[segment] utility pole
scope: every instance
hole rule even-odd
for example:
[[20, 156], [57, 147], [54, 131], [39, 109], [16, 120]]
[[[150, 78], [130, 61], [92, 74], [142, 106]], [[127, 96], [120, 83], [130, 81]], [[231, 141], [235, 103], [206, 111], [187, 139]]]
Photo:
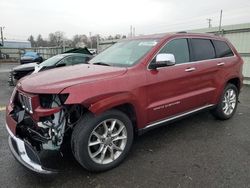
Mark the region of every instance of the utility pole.
[[133, 37], [135, 37], [135, 27], [133, 27]]
[[91, 48], [92, 50], [92, 43], [91, 32], [89, 32], [90, 42]]
[[0, 27], [0, 31], [1, 35], [2, 46], [4, 46], [4, 40], [3, 33], [3, 29], [6, 27]]
[[65, 52], [65, 38], [63, 38], [63, 52]]
[[211, 28], [212, 26], [211, 21], [213, 20], [210, 18], [207, 19], [208, 23], [208, 28]]
[[222, 15], [223, 11], [221, 9], [220, 13], [220, 17], [219, 26], [219, 35], [221, 35], [221, 31], [222, 21]]
[[99, 34], [97, 34], [96, 37], [97, 48], [96, 49], [96, 54], [100, 53], [99, 52]]
[[132, 24], [130, 27], [130, 38], [132, 38]]

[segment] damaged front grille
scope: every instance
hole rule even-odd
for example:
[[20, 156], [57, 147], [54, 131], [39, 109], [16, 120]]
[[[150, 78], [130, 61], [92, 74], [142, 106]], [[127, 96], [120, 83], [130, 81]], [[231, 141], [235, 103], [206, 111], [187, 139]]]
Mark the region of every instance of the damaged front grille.
[[18, 98], [22, 108], [26, 111], [32, 114], [33, 112], [31, 97], [25, 95], [19, 92], [18, 94]]
[[[75, 118], [79, 119], [76, 113], [71, 118], [71, 114], [75, 108], [71, 108], [63, 104], [67, 98], [69, 94], [62, 94], [58, 95], [54, 94], [37, 94], [25, 93], [19, 90], [17, 90], [13, 95], [11, 99], [13, 108], [12, 116], [17, 123], [16, 130], [16, 135], [21, 139], [28, 141], [37, 151], [48, 150], [59, 150], [63, 142], [65, 132], [71, 128], [72, 124], [76, 122]], [[50, 112], [44, 115], [43, 112]]]

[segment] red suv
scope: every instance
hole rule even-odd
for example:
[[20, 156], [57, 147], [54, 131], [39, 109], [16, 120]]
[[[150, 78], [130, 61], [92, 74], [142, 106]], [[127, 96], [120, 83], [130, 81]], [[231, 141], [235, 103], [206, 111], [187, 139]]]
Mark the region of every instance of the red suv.
[[10, 149], [17, 160], [29, 169], [39, 173], [49, 174], [55, 172], [46, 165], [50, 159], [43, 156], [44, 151], [61, 152], [63, 144], [71, 141], [71, 150], [77, 161], [86, 169], [92, 171], [103, 171], [113, 168], [122, 162], [127, 155], [132, 145], [134, 136], [148, 130], [168, 123], [183, 117], [205, 109], [210, 109], [216, 118], [224, 120], [231, 118], [236, 110], [239, 92], [242, 86], [242, 59], [230, 42], [223, 38], [212, 35], [181, 33], [174, 34], [154, 35], [122, 40], [95, 57], [87, 64], [65, 67], [34, 74], [24, 78], [19, 82], [14, 90], [7, 108], [6, 119], [6, 126], [10, 135], [9, 140]]

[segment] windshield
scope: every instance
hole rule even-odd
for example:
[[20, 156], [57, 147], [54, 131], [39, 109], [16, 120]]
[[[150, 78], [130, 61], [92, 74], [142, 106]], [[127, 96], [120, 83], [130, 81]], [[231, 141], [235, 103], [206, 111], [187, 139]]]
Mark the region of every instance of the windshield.
[[91, 64], [97, 64], [104, 65], [104, 64], [116, 66], [127, 67], [131, 66], [135, 64], [148, 52], [157, 44], [158, 40], [150, 39], [145, 39], [141, 40], [138, 40], [122, 41], [115, 44], [104, 51], [88, 62]]
[[31, 52], [26, 52], [23, 56], [36, 57], [38, 56], [36, 52], [29, 51]]
[[39, 65], [39, 66], [44, 67], [54, 66], [57, 62], [64, 58], [66, 56], [61, 55], [57, 55], [55, 56], [54, 56], [46, 60]]

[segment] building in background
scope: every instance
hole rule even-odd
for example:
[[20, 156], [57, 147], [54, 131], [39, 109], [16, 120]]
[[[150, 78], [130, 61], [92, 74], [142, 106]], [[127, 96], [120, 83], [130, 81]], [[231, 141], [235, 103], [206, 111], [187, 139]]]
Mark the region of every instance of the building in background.
[[220, 33], [218, 32], [219, 28], [215, 27], [200, 29], [188, 31], [189, 32], [200, 33], [204, 33], [219, 34], [224, 37], [228, 39], [234, 46], [240, 54], [244, 61], [243, 71], [244, 79], [244, 83], [246, 84], [250, 84], [250, 23], [243, 23], [245, 24], [240, 24], [223, 26]]
[[10, 48], [31, 48], [31, 42], [29, 41], [11, 40], [4, 40], [4, 44], [3, 47]]

